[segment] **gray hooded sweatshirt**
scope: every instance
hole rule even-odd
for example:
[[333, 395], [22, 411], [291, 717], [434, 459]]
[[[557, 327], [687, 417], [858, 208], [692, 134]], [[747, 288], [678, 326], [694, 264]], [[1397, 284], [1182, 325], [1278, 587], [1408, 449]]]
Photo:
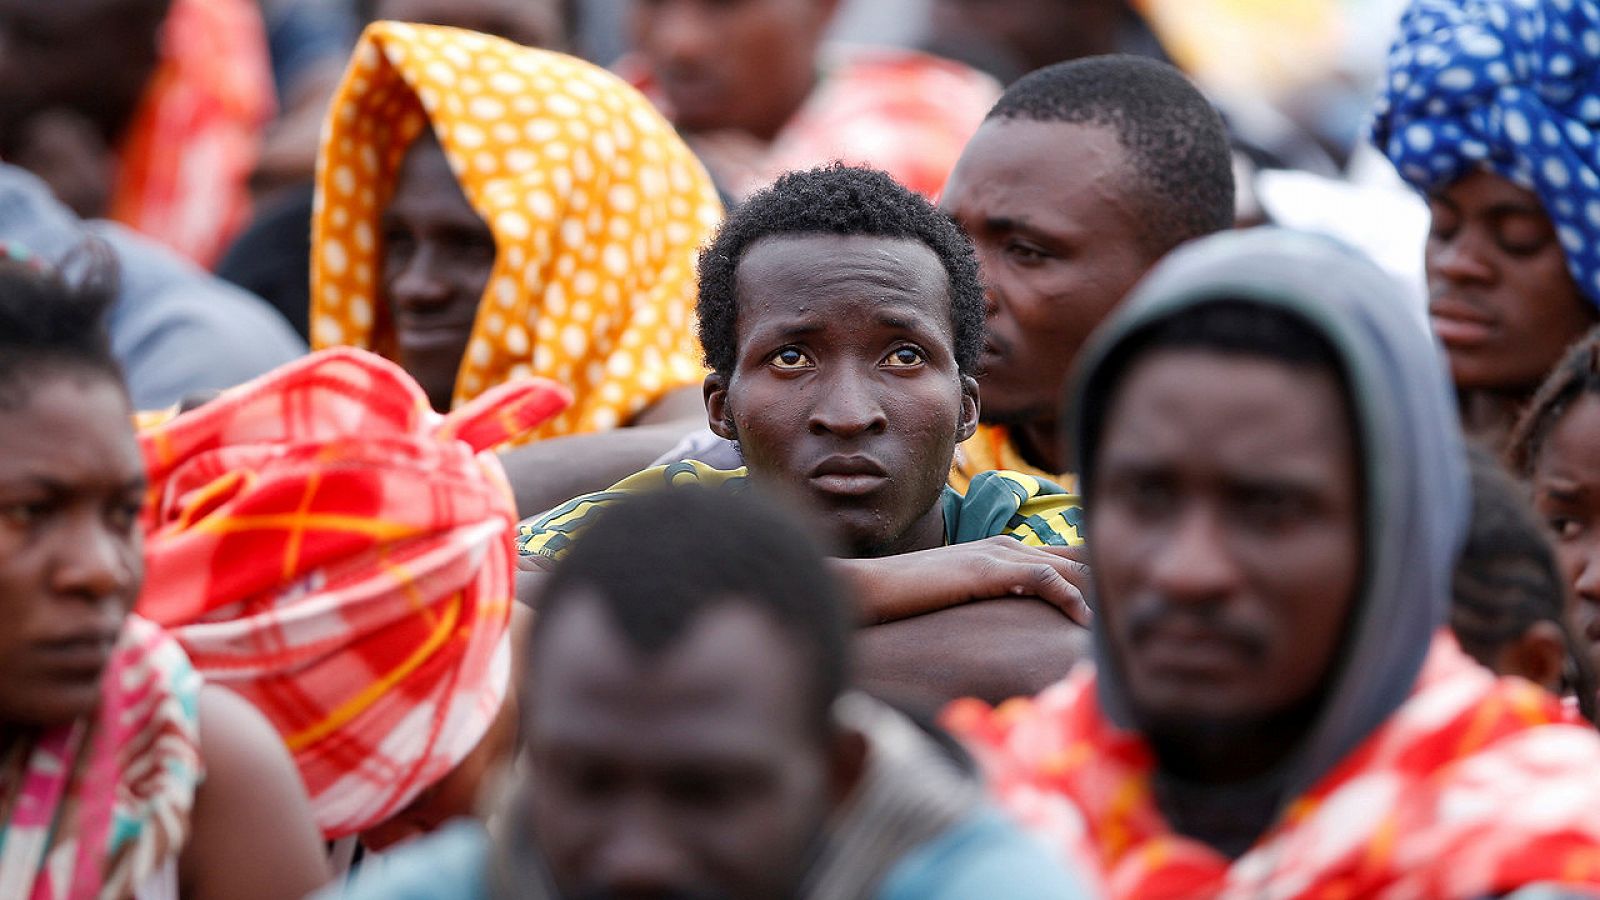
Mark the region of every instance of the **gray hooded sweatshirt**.
[[163, 247], [113, 222], [83, 222], [56, 200], [43, 182], [21, 168], [0, 162], [0, 239], [21, 245], [56, 264], [89, 238], [106, 242], [118, 262], [119, 290], [107, 317], [113, 352], [122, 367], [132, 401], [136, 409], [158, 409], [174, 404], [191, 394], [229, 387], [252, 378], [306, 353], [306, 347], [281, 315], [257, 297], [214, 278]]
[[[1266, 777], [1252, 781], [1241, 797], [1235, 788], [1185, 787], [1190, 798], [1212, 789], [1212, 801], [1251, 806], [1276, 818], [1285, 804], [1311, 787], [1391, 715], [1408, 696], [1429, 650], [1432, 636], [1447, 620], [1452, 569], [1466, 529], [1470, 498], [1463, 443], [1446, 365], [1431, 333], [1407, 307], [1407, 293], [1365, 257], [1331, 239], [1276, 229], [1258, 229], [1209, 237], [1174, 252], [1144, 279], [1082, 355], [1072, 397], [1075, 446], [1088, 515], [1088, 541], [1093, 546], [1095, 448], [1103, 432], [1107, 398], [1130, 361], [1120, 349], [1144, 329], [1186, 310], [1220, 300], [1247, 301], [1293, 313], [1328, 340], [1340, 359], [1348, 387], [1365, 486], [1364, 567], [1341, 656], [1333, 664], [1324, 700], [1299, 745]], [[1135, 727], [1120, 671], [1105, 635], [1096, 631], [1099, 704], [1119, 728]]]

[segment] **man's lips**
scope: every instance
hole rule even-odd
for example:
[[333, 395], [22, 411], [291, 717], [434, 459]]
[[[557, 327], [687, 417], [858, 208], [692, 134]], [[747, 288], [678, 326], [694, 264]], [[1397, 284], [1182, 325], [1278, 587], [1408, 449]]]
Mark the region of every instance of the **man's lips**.
[[431, 350], [458, 347], [466, 341], [471, 334], [472, 323], [453, 320], [439, 320], [428, 317], [409, 317], [402, 314], [396, 317], [394, 330], [397, 342], [403, 348], [409, 350]]
[[695, 73], [663, 71], [658, 76], [658, 81], [674, 107], [700, 109], [722, 105], [723, 93], [720, 83], [716, 79]]
[[1182, 677], [1206, 680], [1235, 677], [1251, 672], [1267, 651], [1267, 642], [1264, 636], [1249, 629], [1218, 620], [1216, 616], [1148, 605], [1133, 610], [1129, 623], [1133, 654], [1137, 655], [1140, 667]]
[[1252, 657], [1240, 643], [1218, 632], [1172, 628], [1156, 628], [1147, 633], [1137, 644], [1137, 652], [1143, 667], [1199, 679], [1214, 679], [1239, 673], [1247, 667]]
[[882, 465], [867, 456], [831, 456], [817, 465], [808, 476], [814, 488], [823, 493], [842, 496], [861, 496], [875, 491], [888, 481], [888, 474]]
[[1495, 336], [1499, 326], [1496, 318], [1476, 305], [1447, 296], [1437, 297], [1430, 302], [1429, 313], [1431, 327], [1442, 343], [1448, 346], [1472, 346], [1490, 342]]

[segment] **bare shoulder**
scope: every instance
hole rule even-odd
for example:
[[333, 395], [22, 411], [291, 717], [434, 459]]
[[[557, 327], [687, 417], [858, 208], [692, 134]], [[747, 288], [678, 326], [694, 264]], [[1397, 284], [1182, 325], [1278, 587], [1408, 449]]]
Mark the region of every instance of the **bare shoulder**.
[[201, 753], [207, 771], [196, 797], [190, 840], [183, 853], [181, 871], [185, 898], [236, 898], [247, 900], [303, 896], [329, 879], [326, 857], [299, 774], [277, 733], [257, 709], [228, 689], [207, 685], [199, 700]]

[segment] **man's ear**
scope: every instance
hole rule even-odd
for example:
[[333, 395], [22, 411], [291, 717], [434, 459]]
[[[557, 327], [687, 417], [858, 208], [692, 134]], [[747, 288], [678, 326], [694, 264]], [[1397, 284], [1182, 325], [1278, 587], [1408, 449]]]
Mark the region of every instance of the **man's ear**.
[[865, 775], [869, 749], [867, 739], [863, 733], [853, 728], [840, 726], [834, 735], [830, 754], [830, 797], [833, 806], [837, 808], [847, 802], [856, 790]]
[[962, 392], [962, 411], [957, 430], [957, 442], [963, 442], [972, 437], [979, 423], [980, 404], [978, 383], [972, 376], [960, 375]]
[[1521, 635], [1502, 647], [1495, 659], [1495, 670], [1502, 675], [1518, 675], [1555, 693], [1561, 691], [1566, 655], [1566, 646], [1557, 624], [1549, 621], [1538, 621], [1529, 626]]
[[703, 391], [709, 429], [717, 436], [730, 441], [738, 441], [737, 434], [727, 403], [728, 378], [714, 372], [707, 375], [703, 384]]

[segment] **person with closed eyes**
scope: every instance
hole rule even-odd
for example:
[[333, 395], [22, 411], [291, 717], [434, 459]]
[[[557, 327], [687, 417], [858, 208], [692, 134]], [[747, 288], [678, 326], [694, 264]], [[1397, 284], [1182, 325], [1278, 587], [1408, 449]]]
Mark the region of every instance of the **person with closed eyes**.
[[[1593, 9], [1582, 4], [1522, 3], [1488, 0], [1464, 3], [1422, 0], [1409, 6], [1390, 54], [1386, 87], [1376, 109], [1373, 137], [1407, 182], [1426, 196], [1433, 216], [1425, 251], [1430, 324], [1446, 352], [1468, 434], [1497, 451], [1505, 449], [1512, 422], [1566, 348], [1600, 320], [1600, 259], [1592, 250], [1600, 230], [1600, 155], [1596, 154], [1592, 131], [1600, 124], [1600, 59], [1578, 47], [1579, 38], [1600, 26]], [[1536, 54], [1512, 50], [1538, 36]]]

